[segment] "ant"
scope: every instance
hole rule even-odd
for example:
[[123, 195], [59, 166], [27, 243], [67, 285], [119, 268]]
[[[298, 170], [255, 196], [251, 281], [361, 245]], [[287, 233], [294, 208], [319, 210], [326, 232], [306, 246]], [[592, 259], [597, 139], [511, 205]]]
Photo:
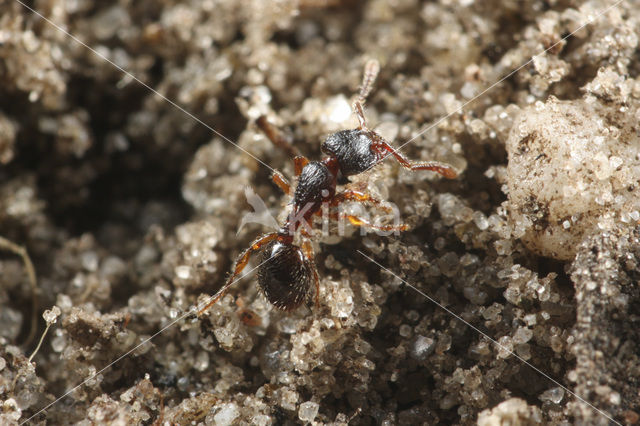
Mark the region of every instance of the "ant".
[[[284, 311], [291, 311], [297, 308], [305, 301], [313, 279], [315, 286], [315, 302], [318, 307], [319, 281], [318, 274], [314, 261], [314, 253], [310, 240], [311, 236], [306, 226], [314, 215], [320, 215], [322, 204], [326, 203], [333, 208], [344, 202], [355, 202], [374, 205], [388, 210], [381, 201], [366, 193], [352, 189], [336, 192], [338, 178], [357, 175], [371, 169], [391, 154], [403, 167], [413, 171], [424, 170], [434, 171], [449, 179], [457, 177], [457, 173], [452, 166], [438, 162], [415, 162], [409, 160], [397, 151], [380, 135], [367, 127], [363, 106], [380, 69], [378, 61], [372, 60], [366, 63], [359, 94], [352, 107], [360, 123], [356, 129], [338, 131], [328, 136], [321, 145], [321, 150], [327, 156], [320, 161], [310, 161], [296, 152], [287, 138], [283, 135], [262, 116], [255, 121], [268, 138], [277, 146], [294, 155], [294, 167], [297, 183], [293, 192], [292, 209], [285, 223], [277, 232], [267, 233], [255, 239], [236, 261], [232, 273], [224, 285], [207, 305], [199, 311], [199, 316], [220, 300], [247, 264], [252, 254], [256, 252], [262, 252], [261, 263], [258, 270], [258, 283], [261, 290], [271, 304]], [[347, 218], [353, 225], [388, 231], [403, 231], [407, 229], [407, 224], [377, 226], [355, 215], [330, 213], [330, 219]], [[292, 194], [292, 186], [280, 172], [274, 171], [272, 181], [287, 194]], [[299, 228], [303, 237], [302, 247], [294, 244], [294, 237]]]

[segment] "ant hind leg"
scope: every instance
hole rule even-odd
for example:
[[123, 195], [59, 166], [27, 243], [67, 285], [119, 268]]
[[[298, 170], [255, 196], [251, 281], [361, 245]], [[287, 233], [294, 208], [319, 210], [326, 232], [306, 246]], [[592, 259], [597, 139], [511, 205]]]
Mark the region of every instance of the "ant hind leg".
[[[299, 176], [303, 168], [308, 164], [309, 160], [303, 156], [301, 154], [297, 148], [292, 143], [292, 138], [288, 135], [280, 130], [268, 121], [266, 116], [262, 115], [256, 120], [256, 124], [273, 144], [286, 152], [289, 156], [293, 157], [294, 161], [295, 176]], [[272, 177], [274, 182], [287, 193], [289, 193], [289, 189], [285, 189], [284, 182], [288, 183], [282, 174], [278, 172], [275, 172]]]
[[198, 310], [198, 316], [200, 316], [223, 297], [230, 286], [235, 282], [235, 278], [244, 270], [252, 254], [264, 247], [264, 246], [278, 237], [278, 233], [270, 233], [259, 237], [251, 243], [251, 245], [240, 254], [235, 263], [232, 275], [227, 280], [225, 284], [211, 299], [206, 306]]

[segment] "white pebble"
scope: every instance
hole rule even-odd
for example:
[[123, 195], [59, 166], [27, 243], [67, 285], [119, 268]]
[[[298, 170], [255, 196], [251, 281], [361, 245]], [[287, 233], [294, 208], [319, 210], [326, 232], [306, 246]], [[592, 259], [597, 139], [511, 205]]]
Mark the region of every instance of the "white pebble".
[[299, 419], [304, 422], [312, 422], [318, 414], [319, 408], [319, 404], [309, 401], [301, 404], [298, 413]]

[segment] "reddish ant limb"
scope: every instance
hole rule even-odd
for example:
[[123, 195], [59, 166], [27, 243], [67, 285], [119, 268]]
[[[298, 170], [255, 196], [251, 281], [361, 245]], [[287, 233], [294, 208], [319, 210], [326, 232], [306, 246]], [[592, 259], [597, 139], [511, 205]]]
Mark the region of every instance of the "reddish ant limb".
[[[256, 121], [256, 123], [274, 145], [279, 147], [288, 153], [294, 159], [294, 168], [296, 177], [300, 175], [304, 167], [309, 163], [308, 159], [301, 155], [295, 147], [291, 145], [290, 138], [287, 137], [270, 123], [267, 120], [266, 116], [262, 115]], [[291, 186], [288, 181], [280, 171], [274, 171], [272, 175], [272, 181], [287, 194], [291, 194]]]
[[352, 215], [347, 214], [343, 216], [349, 220], [352, 225], [357, 226], [363, 226], [369, 228], [387, 232], [393, 232], [397, 231], [400, 232], [408, 230], [408, 225], [403, 223], [398, 225], [377, 225], [373, 224], [366, 219]]
[[271, 233], [262, 236], [253, 241], [249, 247], [244, 251], [243, 251], [234, 264], [234, 271], [225, 284], [211, 299], [206, 306], [198, 311], [198, 317], [206, 311], [223, 297], [230, 286], [235, 282], [235, 278], [240, 274], [247, 264], [252, 253], [259, 250], [267, 244], [277, 238], [278, 234], [276, 233]]
[[256, 124], [272, 143], [286, 152], [292, 157], [299, 156], [300, 154], [297, 148], [292, 143], [292, 138], [282, 132], [268, 121], [266, 116], [262, 115], [256, 120]]
[[274, 171], [272, 175], [272, 179], [275, 184], [282, 189], [285, 194], [290, 194], [291, 192], [291, 187], [287, 179], [278, 171]]
[[280, 238], [268, 244], [263, 251], [261, 264], [258, 270], [258, 284], [262, 292], [269, 302], [277, 308], [286, 311], [290, 311], [296, 309], [305, 301], [310, 289], [310, 280], [317, 275], [315, 264], [309, 259], [307, 254], [289, 240], [288, 236], [280, 234]]
[[331, 219], [336, 220], [347, 219], [353, 226], [363, 227], [380, 231], [387, 232], [402, 232], [408, 230], [408, 225], [403, 223], [396, 225], [377, 225], [370, 222], [369, 220], [355, 215], [343, 213], [332, 212], [329, 215]]
[[[262, 257], [258, 269], [258, 281], [260, 290], [271, 304], [282, 310], [289, 311], [298, 308], [305, 300], [310, 288], [310, 280], [314, 278], [317, 293], [319, 289], [319, 281], [317, 271], [313, 260], [313, 251], [309, 243], [303, 245], [304, 251], [297, 246], [293, 244], [293, 238], [288, 235], [288, 228], [284, 226], [279, 232], [264, 235], [255, 240], [238, 258], [235, 263], [234, 271], [225, 284], [213, 297], [208, 304], [198, 311], [199, 317], [222, 298], [230, 286], [235, 282], [237, 277], [247, 265], [251, 255], [255, 252], [262, 252]], [[316, 294], [316, 303], [320, 303]]]
[[[273, 172], [272, 177], [273, 182], [283, 190], [287, 194], [291, 194], [291, 186], [289, 182], [282, 173], [277, 170]], [[295, 156], [294, 159], [294, 164], [295, 176], [298, 177], [301, 173], [303, 169], [309, 162], [309, 160], [302, 156]]]
[[445, 163], [432, 161], [428, 162], [410, 161], [391, 146], [380, 136], [376, 134], [373, 135], [375, 140], [371, 145], [371, 149], [377, 153], [381, 161], [390, 154], [404, 167], [412, 171], [425, 170], [433, 171], [449, 179], [455, 179], [458, 175], [457, 171], [451, 166]]
[[368, 203], [377, 207], [387, 212], [391, 212], [392, 210], [389, 206], [385, 205], [382, 201], [366, 193], [354, 190], [345, 190], [335, 195], [330, 204], [332, 207], [337, 206], [345, 202], [349, 202]]
[[303, 156], [298, 156], [294, 157], [294, 165], [295, 175], [296, 177], [300, 175], [305, 166], [309, 163], [309, 160]]

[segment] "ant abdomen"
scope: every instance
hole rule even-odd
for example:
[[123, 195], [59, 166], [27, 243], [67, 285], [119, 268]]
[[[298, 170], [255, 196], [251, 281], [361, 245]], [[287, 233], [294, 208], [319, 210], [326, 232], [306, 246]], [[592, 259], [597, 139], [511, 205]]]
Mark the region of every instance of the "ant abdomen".
[[270, 303], [280, 310], [290, 311], [296, 309], [304, 302], [309, 292], [312, 276], [312, 265], [306, 257], [300, 247], [275, 240], [266, 245], [262, 252], [261, 265], [258, 271], [258, 282], [261, 290]]

